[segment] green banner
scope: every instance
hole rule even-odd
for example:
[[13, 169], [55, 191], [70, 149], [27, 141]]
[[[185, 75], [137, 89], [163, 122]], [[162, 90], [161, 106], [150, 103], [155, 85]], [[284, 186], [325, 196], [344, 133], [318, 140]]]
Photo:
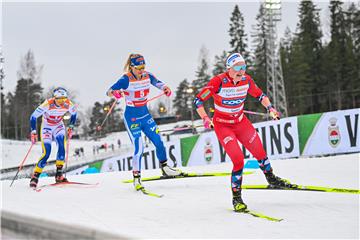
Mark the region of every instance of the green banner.
[[316, 114], [312, 114], [299, 116], [297, 117], [298, 123], [298, 132], [299, 140], [300, 154], [302, 154], [306, 144], [313, 131], [315, 127], [322, 115], [322, 113], [318, 113]]
[[187, 166], [191, 153], [199, 137], [199, 135], [194, 135], [194, 136], [183, 138], [180, 139], [181, 151], [181, 156], [182, 166]]

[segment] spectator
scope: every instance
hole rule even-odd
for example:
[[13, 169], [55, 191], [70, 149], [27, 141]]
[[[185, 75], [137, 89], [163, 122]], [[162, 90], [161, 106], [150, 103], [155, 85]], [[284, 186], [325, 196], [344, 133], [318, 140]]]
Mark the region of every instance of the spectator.
[[82, 156], [84, 156], [84, 148], [82, 147], [80, 147], [80, 151]]

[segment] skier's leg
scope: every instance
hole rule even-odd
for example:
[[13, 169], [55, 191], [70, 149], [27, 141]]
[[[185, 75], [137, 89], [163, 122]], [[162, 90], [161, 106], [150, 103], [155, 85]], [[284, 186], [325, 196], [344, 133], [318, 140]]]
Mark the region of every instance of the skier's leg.
[[58, 150], [56, 160], [56, 173], [55, 178], [56, 182], [65, 182], [69, 181], [63, 176], [63, 167], [65, 163], [65, 147], [66, 143], [65, 132], [65, 127], [62, 123], [61, 125], [57, 126], [54, 132], [54, 137], [56, 141], [58, 148]]
[[289, 182], [274, 175], [271, 165], [257, 132], [250, 121], [245, 116], [242, 120], [238, 125], [236, 129], [236, 134], [239, 141], [243, 144], [246, 149], [248, 149], [257, 160], [260, 168], [263, 172], [269, 184], [280, 187], [293, 187]]
[[141, 161], [143, 150], [143, 145], [141, 135], [141, 122], [138, 120], [133, 120], [129, 115], [128, 117], [125, 113], [124, 118], [124, 122], [129, 136], [134, 146], [134, 151], [132, 164], [132, 168], [134, 180], [134, 185], [136, 190], [140, 190], [142, 188], [141, 181]]
[[271, 167], [270, 162], [267, 158], [267, 155], [260, 139], [257, 132], [251, 123], [245, 115], [244, 116], [240, 123], [236, 126], [236, 131], [235, 129], [237, 139], [242, 143], [245, 148], [249, 150], [249, 151], [257, 160], [259, 164], [261, 170], [265, 173], [271, 170]]
[[233, 126], [229, 126], [215, 122], [214, 127], [215, 132], [220, 143], [223, 147], [233, 163], [233, 167], [231, 179], [231, 186], [233, 197], [233, 206], [236, 211], [244, 211], [247, 207], [243, 201], [241, 195], [241, 190], [243, 173], [244, 161], [244, 156], [239, 145], [235, 134], [233, 131]]
[[30, 181], [30, 187], [36, 188], [38, 181], [38, 179], [44, 168], [49, 157], [51, 152], [52, 134], [52, 128], [48, 126], [42, 126], [40, 135], [41, 137], [42, 155], [36, 165]]
[[164, 176], [177, 176], [182, 174], [180, 170], [172, 168], [167, 165], [167, 158], [166, 149], [159, 133], [159, 129], [158, 129], [157, 125], [151, 116], [150, 114], [149, 116], [143, 119], [141, 125], [142, 129], [145, 134], [155, 146], [156, 150], [156, 154], [158, 159], [159, 160], [161, 169]]

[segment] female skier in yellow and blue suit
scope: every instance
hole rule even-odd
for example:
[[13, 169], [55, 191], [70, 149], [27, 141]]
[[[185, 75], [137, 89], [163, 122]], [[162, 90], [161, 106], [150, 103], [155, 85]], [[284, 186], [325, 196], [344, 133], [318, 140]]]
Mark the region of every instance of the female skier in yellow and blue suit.
[[35, 188], [37, 187], [38, 179], [46, 164], [51, 152], [51, 145], [53, 140], [57, 142], [58, 150], [56, 160], [56, 173], [55, 178], [56, 182], [66, 182], [67, 180], [63, 175], [63, 168], [65, 156], [65, 144], [66, 140], [65, 133], [65, 126], [63, 120], [64, 115], [68, 112], [71, 114], [70, 123], [67, 130], [68, 138], [71, 138], [74, 125], [76, 121], [77, 113], [74, 105], [68, 98], [68, 94], [66, 89], [60, 87], [53, 90], [53, 98], [45, 100], [41, 105], [37, 107], [30, 117], [31, 131], [31, 140], [34, 145], [37, 139], [36, 124], [37, 118], [42, 116], [41, 134], [42, 150], [43, 152], [41, 157], [37, 163], [33, 174], [30, 181], [30, 187]]

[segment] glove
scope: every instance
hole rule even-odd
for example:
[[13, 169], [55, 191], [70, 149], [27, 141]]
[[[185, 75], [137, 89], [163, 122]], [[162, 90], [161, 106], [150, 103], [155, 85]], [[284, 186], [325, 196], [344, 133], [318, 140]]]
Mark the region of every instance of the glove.
[[32, 144], [35, 144], [38, 138], [38, 136], [36, 130], [32, 130], [31, 133], [31, 140]]
[[166, 86], [163, 88], [163, 91], [168, 98], [170, 96], [172, 92], [170, 88]]
[[270, 107], [268, 111], [269, 111], [269, 115], [275, 120], [280, 120], [280, 114], [274, 107]]
[[122, 97], [121, 91], [119, 90], [114, 90], [113, 89], [112, 94], [114, 97], [114, 98], [119, 99]]
[[67, 132], [68, 139], [71, 139], [73, 134], [73, 130], [74, 126], [73, 125], [69, 125], [67, 131]]
[[210, 129], [215, 127], [214, 126], [212, 120], [207, 116], [206, 115], [203, 119], [203, 124], [206, 129]]

